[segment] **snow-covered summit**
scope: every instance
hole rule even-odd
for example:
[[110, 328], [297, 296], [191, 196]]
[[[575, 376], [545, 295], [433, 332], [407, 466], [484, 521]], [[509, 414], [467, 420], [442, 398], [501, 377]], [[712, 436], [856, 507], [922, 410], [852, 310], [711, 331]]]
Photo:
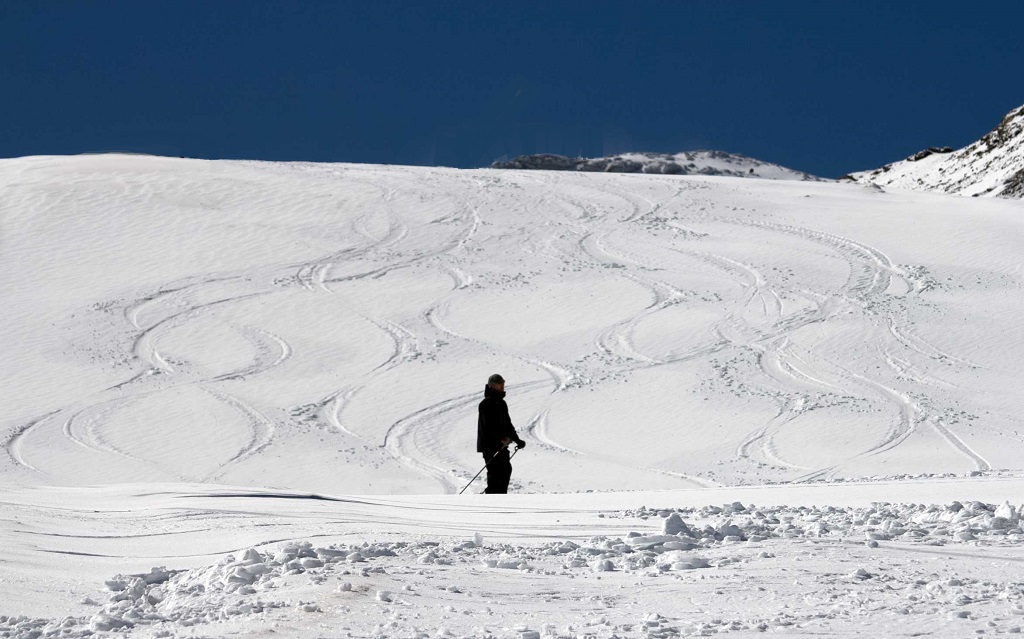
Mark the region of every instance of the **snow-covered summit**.
[[553, 154], [537, 154], [520, 156], [510, 160], [500, 160], [493, 163], [490, 168], [503, 169], [559, 170], [573, 171], [663, 174], [750, 177], [766, 179], [820, 181], [819, 177], [738, 154], [712, 150], [701, 150], [671, 154], [641, 152], [620, 154], [598, 158], [574, 158]]
[[1024, 197], [1024, 105], [1007, 114], [995, 128], [977, 141], [959, 150], [932, 147], [902, 160], [874, 170], [853, 173], [844, 177], [853, 181], [913, 190], [932, 191], [974, 196]]

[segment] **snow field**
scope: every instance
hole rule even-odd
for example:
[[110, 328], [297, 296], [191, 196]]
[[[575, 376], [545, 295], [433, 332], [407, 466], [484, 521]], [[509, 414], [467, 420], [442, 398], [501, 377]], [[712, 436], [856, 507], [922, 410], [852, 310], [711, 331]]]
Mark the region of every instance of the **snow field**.
[[[857, 185], [726, 178], [201, 161], [121, 156], [0, 160], [0, 297], [3, 301], [0, 434], [7, 454], [0, 461], [0, 636], [217, 636], [271, 632], [282, 637], [654, 637], [782, 634], [963, 636], [1019, 632], [1023, 610], [1020, 578], [1023, 438], [1019, 407], [1024, 236], [1021, 203], [892, 192]], [[512, 496], [456, 495], [483, 463], [475, 450], [475, 407], [492, 372], [506, 376], [513, 419], [529, 446], [515, 457]]]
[[517, 458], [516, 490], [525, 492], [679, 488], [815, 479], [1020, 468], [1024, 443], [1014, 394], [1022, 351], [1014, 318], [1021, 314], [1020, 202], [974, 201], [916, 193], [883, 193], [860, 185], [705, 177], [196, 161], [124, 156], [6, 159], [0, 166], [5, 202], [1, 284], [10, 308], [1, 320], [8, 347], [0, 383], [11, 403], [0, 422], [9, 455], [0, 465], [5, 481], [66, 485], [146, 481], [216, 482], [344, 493], [456, 493], [480, 466], [473, 450], [474, 407], [487, 374], [500, 370], [508, 380], [513, 418], [532, 446]]
[[[1012, 562], [1024, 537], [1018, 507], [971, 502], [937, 506], [879, 503], [869, 507], [758, 507], [737, 502], [716, 507], [662, 509], [645, 507], [599, 515], [637, 527], [623, 536], [598, 535], [577, 543], [567, 540], [527, 544], [490, 542], [478, 532], [469, 540], [415, 539], [344, 544], [306, 540], [238, 551], [209, 565], [183, 570], [160, 568], [106, 580], [106, 604], [98, 593], [81, 601], [91, 615], [56, 619], [0, 616], [0, 637], [85, 637], [108, 631], [148, 637], [250, 631], [257, 623], [285, 636], [303, 636], [313, 629], [354, 636], [434, 637], [438, 636], [661, 637], [745, 634], [769, 631], [816, 633], [880, 631], [896, 620], [910, 632], [953, 626], [957, 632], [1018, 632], [1024, 615], [1024, 585], [1013, 577]], [[581, 610], [581, 618], [565, 624], [567, 608]], [[944, 544], [971, 551], [936, 552]], [[1011, 555], [992, 554], [1000, 548]]]

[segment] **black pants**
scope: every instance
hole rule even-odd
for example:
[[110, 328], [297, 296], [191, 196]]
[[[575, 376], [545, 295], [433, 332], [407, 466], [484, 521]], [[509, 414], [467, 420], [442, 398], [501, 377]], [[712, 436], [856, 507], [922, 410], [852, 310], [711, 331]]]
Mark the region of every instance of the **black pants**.
[[503, 448], [496, 453], [492, 452], [484, 452], [483, 455], [485, 462], [489, 462], [487, 466], [487, 486], [484, 493], [493, 494], [504, 494], [508, 492], [508, 487], [512, 471], [512, 467], [510, 463], [510, 454], [508, 448]]

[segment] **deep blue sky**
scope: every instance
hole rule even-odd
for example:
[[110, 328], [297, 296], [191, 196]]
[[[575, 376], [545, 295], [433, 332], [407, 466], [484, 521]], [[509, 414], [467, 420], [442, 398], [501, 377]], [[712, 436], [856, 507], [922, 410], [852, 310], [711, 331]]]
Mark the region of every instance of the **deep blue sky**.
[[574, 2], [422, 1], [298, 2], [172, 1], [0, 0], [0, 157], [120, 150], [208, 158], [373, 162], [478, 167], [500, 157], [536, 152], [594, 156], [632, 150], [672, 151], [712, 148], [741, 153], [825, 176], [878, 166], [930, 145], [964, 146], [989, 130], [1009, 110], [1024, 103], [1024, 1], [770, 1]]

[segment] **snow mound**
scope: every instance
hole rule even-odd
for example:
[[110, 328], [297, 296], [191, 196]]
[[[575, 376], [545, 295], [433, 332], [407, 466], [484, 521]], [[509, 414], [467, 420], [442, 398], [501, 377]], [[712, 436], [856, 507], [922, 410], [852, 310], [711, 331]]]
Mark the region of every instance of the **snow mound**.
[[[625, 515], [645, 520], [654, 517], [664, 517], [663, 530], [673, 529], [681, 523], [686, 532], [675, 535], [637, 536], [626, 541], [634, 548], [661, 550], [686, 550], [720, 542], [756, 542], [772, 539], [839, 537], [883, 541], [896, 540], [938, 546], [946, 544], [979, 541], [1017, 543], [1024, 542], [1024, 526], [1020, 517], [1024, 505], [1014, 506], [1007, 502], [997, 506], [976, 501], [955, 501], [946, 506], [915, 504], [892, 504], [880, 502], [868, 508], [836, 507], [756, 507], [733, 503], [722, 507], [710, 506], [698, 509], [654, 510], [643, 508], [625, 511]], [[684, 515], [704, 526], [692, 528], [682, 520]]]
[[672, 154], [648, 153], [628, 153], [598, 158], [574, 158], [553, 154], [540, 154], [520, 156], [510, 160], [498, 160], [490, 168], [597, 172], [746, 177], [786, 180], [821, 181], [821, 178], [738, 154], [709, 150], [702, 150]]
[[853, 173], [843, 178], [861, 183], [923, 191], [933, 191], [972, 196], [994, 196], [1012, 198], [1024, 198], [1024, 105], [1007, 114], [995, 128], [980, 139], [964, 148], [955, 151], [949, 147], [931, 147], [910, 156], [902, 161], [889, 164], [875, 170]]

